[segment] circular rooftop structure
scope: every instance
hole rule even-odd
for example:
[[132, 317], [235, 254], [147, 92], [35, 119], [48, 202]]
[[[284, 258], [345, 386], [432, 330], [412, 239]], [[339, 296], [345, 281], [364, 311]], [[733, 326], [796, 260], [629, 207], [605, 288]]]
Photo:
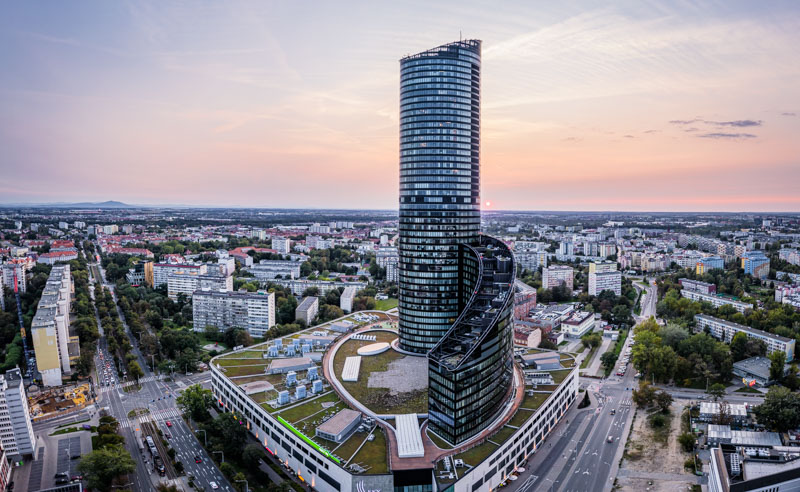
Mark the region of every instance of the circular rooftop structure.
[[361, 356], [372, 356], [380, 354], [389, 350], [390, 346], [389, 342], [380, 342], [366, 345], [357, 349], [357, 354]]

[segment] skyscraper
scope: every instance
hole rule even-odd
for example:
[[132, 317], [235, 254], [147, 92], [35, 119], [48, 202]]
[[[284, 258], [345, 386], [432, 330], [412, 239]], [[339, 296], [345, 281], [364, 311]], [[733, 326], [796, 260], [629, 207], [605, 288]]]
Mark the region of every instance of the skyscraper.
[[459, 314], [459, 244], [476, 243], [480, 230], [480, 66], [481, 44], [480, 40], [465, 40], [444, 45], [401, 59], [400, 122], [399, 283], [399, 328], [401, 349], [426, 354], [453, 324]]
[[429, 371], [428, 413], [430, 429], [452, 444], [465, 442], [487, 428], [501, 412], [511, 394], [513, 371], [511, 322], [515, 263], [509, 248], [499, 240], [480, 234], [480, 40], [466, 40], [445, 45], [401, 59], [399, 254], [399, 332], [401, 349], [427, 354]]

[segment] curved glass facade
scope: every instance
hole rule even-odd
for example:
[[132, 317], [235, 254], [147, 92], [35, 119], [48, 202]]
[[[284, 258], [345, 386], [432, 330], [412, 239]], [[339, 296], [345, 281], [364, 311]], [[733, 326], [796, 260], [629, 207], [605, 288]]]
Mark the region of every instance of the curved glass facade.
[[481, 44], [480, 40], [465, 40], [445, 45], [401, 59], [400, 118], [399, 278], [399, 332], [401, 349], [426, 354], [449, 329], [459, 315], [459, 244], [476, 244], [480, 230], [480, 66]]
[[503, 242], [489, 236], [481, 236], [479, 243], [472, 245], [461, 245], [459, 259], [461, 274], [458, 299], [461, 309], [458, 319], [428, 354], [429, 374], [428, 412], [430, 429], [455, 446], [485, 430], [500, 413], [511, 392], [513, 380], [513, 325], [512, 320], [514, 292], [515, 264], [512, 253]]

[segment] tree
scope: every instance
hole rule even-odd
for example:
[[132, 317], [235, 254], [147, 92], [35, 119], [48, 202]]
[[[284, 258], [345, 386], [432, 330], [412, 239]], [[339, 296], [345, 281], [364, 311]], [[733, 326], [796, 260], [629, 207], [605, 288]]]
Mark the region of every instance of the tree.
[[689, 432], [685, 432], [678, 436], [678, 441], [682, 448], [685, 452], [690, 453], [694, 450], [695, 438], [693, 434]]
[[711, 385], [707, 392], [712, 397], [715, 402], [723, 398], [726, 392], [726, 386], [720, 383], [715, 383]]
[[247, 445], [244, 449], [242, 455], [242, 460], [243, 464], [250, 468], [257, 468], [261, 460], [264, 455], [262, 448], [259, 444], [252, 443]]
[[743, 332], [737, 332], [733, 337], [730, 344], [730, 349], [733, 360], [736, 362], [740, 361], [746, 357], [748, 336]]
[[236, 459], [241, 456], [243, 449], [243, 445], [247, 439], [247, 431], [244, 425], [231, 413], [224, 413], [217, 416], [209, 425], [210, 434], [213, 436], [212, 440], [215, 446], [222, 450], [226, 455]]
[[758, 422], [768, 428], [780, 432], [785, 432], [800, 426], [800, 395], [792, 392], [787, 388], [779, 386], [773, 386], [769, 390], [762, 404], [753, 409]]
[[199, 383], [188, 387], [183, 391], [181, 395], [176, 398], [176, 402], [183, 412], [189, 415], [191, 419], [200, 422], [206, 422], [210, 417], [208, 409], [213, 406], [215, 400], [210, 389], [204, 389]]
[[551, 350], [554, 350], [558, 347], [553, 342], [548, 339], [543, 339], [539, 344], [539, 348]]
[[646, 407], [650, 406], [653, 402], [655, 398], [656, 394], [656, 389], [647, 382], [641, 382], [638, 390], [634, 390], [632, 394], [632, 399], [638, 406], [642, 407]]
[[84, 477], [87, 483], [90, 488], [105, 491], [111, 490], [113, 482], [116, 478], [134, 472], [135, 468], [135, 463], [131, 457], [130, 453], [121, 445], [114, 445], [95, 450], [83, 457], [78, 465], [78, 470]]
[[673, 399], [671, 395], [665, 391], [661, 391], [656, 393], [654, 399], [655, 404], [658, 406], [662, 413], [666, 413], [669, 412], [670, 407], [673, 401]]
[[784, 374], [784, 370], [786, 358], [786, 354], [782, 351], [776, 351], [771, 353], [768, 357], [770, 361], [770, 367], [769, 372], [771, 380], [777, 382], [781, 382], [783, 378]]
[[134, 379], [138, 382], [139, 378], [143, 376], [144, 374], [142, 369], [138, 362], [134, 360], [131, 360], [128, 365], [128, 373], [130, 377]]
[[609, 368], [613, 367], [617, 359], [617, 355], [612, 351], [610, 350], [605, 352], [601, 356], [601, 363], [605, 368]]

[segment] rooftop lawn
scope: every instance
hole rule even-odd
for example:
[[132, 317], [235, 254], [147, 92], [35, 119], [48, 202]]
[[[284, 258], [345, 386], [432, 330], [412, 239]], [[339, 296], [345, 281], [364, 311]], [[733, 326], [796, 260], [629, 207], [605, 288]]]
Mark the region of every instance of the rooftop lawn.
[[489, 456], [494, 451], [498, 448], [498, 446], [486, 440], [485, 442], [464, 452], [454, 456], [454, 458], [463, 460], [467, 464], [471, 466], [476, 466]]
[[564, 381], [564, 380], [570, 373], [572, 369], [565, 369], [563, 370], [558, 370], [550, 371], [554, 381], [557, 385]]
[[368, 469], [367, 474], [382, 474], [389, 473], [386, 438], [382, 430], [377, 426], [374, 431], [375, 439], [372, 441], [366, 441], [361, 449], [352, 459], [350, 463], [356, 463], [363, 467]]
[[531, 410], [535, 410], [543, 404], [546, 400], [552, 393], [535, 393], [531, 396], [526, 394], [522, 402], [521, 407], [527, 409]]
[[442, 449], [452, 449], [452, 446], [446, 442], [446, 441], [439, 437], [434, 433], [428, 430], [426, 434], [431, 440], [435, 445]]
[[294, 425], [298, 421], [323, 409], [322, 403], [331, 402], [336, 402], [341, 401], [335, 392], [331, 391], [330, 392], [301, 404], [291, 407], [287, 407], [273, 412]]
[[522, 426], [527, 420], [534, 412], [529, 410], [519, 409], [508, 423], [510, 425], [518, 427]]
[[386, 311], [397, 307], [398, 303], [398, 299], [394, 298], [383, 300], [377, 300], [375, 309], [382, 311]]
[[498, 432], [492, 435], [489, 439], [496, 443], [501, 445], [507, 440], [518, 430], [508, 426], [503, 426]]
[[224, 373], [228, 378], [240, 376], [247, 376], [264, 375], [265, 373], [266, 364], [262, 364], [260, 365], [248, 365], [232, 367], [224, 367]]

